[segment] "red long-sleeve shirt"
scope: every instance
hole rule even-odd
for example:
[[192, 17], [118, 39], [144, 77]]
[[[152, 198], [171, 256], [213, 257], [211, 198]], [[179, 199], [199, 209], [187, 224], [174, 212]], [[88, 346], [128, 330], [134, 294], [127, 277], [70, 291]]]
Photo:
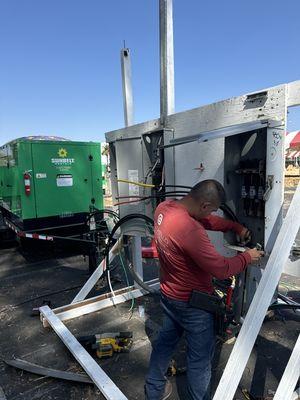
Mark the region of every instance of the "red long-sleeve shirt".
[[224, 232], [232, 230], [239, 234], [244, 227], [240, 224], [212, 215], [198, 221], [191, 217], [185, 207], [176, 201], [172, 200], [168, 200], [161, 203], [157, 208], [154, 215], [155, 231], [155, 241], [159, 256], [160, 266], [160, 283], [162, 293], [171, 298], [186, 301], [189, 299], [192, 290], [198, 290], [202, 292], [213, 293], [212, 276], [221, 279], [225, 279], [242, 271], [251, 261], [250, 255], [246, 253], [240, 254], [234, 257], [224, 257], [218, 253], [208, 237], [206, 230], [220, 231]]

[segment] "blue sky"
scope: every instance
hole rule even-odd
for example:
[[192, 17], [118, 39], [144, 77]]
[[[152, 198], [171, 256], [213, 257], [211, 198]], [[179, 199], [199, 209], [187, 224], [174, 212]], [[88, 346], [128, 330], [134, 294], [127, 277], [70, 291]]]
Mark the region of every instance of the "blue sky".
[[[131, 50], [135, 115], [135, 123], [159, 117], [159, 69], [158, 0], [0, 0], [0, 144], [21, 136], [45, 134], [61, 136], [75, 140], [104, 141], [104, 132], [124, 127], [121, 74], [120, 67], [120, 50], [123, 46], [123, 39]], [[219, 100], [295, 80], [300, 79], [299, 24], [300, 2], [295, 0], [210, 1], [188, 0], [173, 0], [174, 23], [175, 85], [176, 111], [182, 111]], [[293, 111], [290, 130], [300, 128], [300, 117]]]

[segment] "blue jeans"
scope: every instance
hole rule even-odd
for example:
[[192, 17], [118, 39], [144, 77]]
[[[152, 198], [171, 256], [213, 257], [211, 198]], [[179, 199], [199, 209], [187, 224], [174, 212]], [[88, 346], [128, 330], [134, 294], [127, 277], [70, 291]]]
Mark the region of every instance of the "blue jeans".
[[184, 332], [186, 333], [187, 349], [187, 369], [188, 391], [191, 400], [206, 400], [210, 399], [210, 389], [211, 367], [215, 344], [214, 320], [214, 316], [210, 313], [200, 309], [189, 306], [188, 302], [174, 300], [162, 295], [161, 302], [163, 310], [163, 326], [156, 339], [153, 344], [153, 346], [148, 373], [146, 377], [145, 391], [147, 400], [160, 400], [163, 394], [166, 381], [165, 375], [174, 351], [177, 344]]

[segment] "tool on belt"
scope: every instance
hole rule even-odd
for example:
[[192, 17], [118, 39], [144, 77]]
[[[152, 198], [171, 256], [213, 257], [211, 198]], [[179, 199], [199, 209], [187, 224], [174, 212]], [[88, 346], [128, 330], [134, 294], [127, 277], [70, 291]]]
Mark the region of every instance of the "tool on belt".
[[173, 359], [171, 359], [171, 360], [168, 367], [166, 375], [170, 377], [172, 376], [179, 375], [186, 373], [187, 369], [186, 367], [178, 367], [176, 361]]
[[222, 297], [216, 292], [212, 295], [194, 290], [193, 290], [191, 295], [189, 301], [190, 306], [204, 310], [213, 314], [215, 321], [215, 326], [216, 334], [222, 339], [228, 339], [228, 336], [234, 333], [233, 331], [234, 325], [229, 329], [229, 325], [233, 322], [234, 316], [231, 306], [231, 299], [235, 284], [235, 280], [233, 278], [230, 286], [227, 290], [227, 295]]
[[97, 334], [85, 336], [77, 337], [77, 340], [87, 349], [91, 351], [96, 350], [96, 354], [98, 358], [112, 357], [114, 353], [129, 352], [133, 343], [132, 336], [133, 338], [133, 333], [129, 331], [124, 332], [113, 332]]

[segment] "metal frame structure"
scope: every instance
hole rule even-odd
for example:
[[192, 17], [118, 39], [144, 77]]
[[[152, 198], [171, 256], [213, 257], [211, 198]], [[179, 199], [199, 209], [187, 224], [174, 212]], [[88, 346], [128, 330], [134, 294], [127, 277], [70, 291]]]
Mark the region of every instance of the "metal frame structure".
[[[114, 291], [115, 297], [110, 293], [103, 294], [92, 298], [82, 300], [75, 303], [71, 303], [67, 305], [56, 308], [52, 310], [55, 315], [62, 321], [72, 319], [95, 312], [105, 308], [119, 304], [125, 302], [134, 298], [138, 298], [148, 293], [143, 288], [138, 289], [134, 286], [130, 286]], [[146, 283], [151, 287], [149, 288], [158, 289], [159, 287], [159, 280], [156, 278]], [[46, 327], [49, 325], [42, 315], [41, 320], [44, 326]]]

